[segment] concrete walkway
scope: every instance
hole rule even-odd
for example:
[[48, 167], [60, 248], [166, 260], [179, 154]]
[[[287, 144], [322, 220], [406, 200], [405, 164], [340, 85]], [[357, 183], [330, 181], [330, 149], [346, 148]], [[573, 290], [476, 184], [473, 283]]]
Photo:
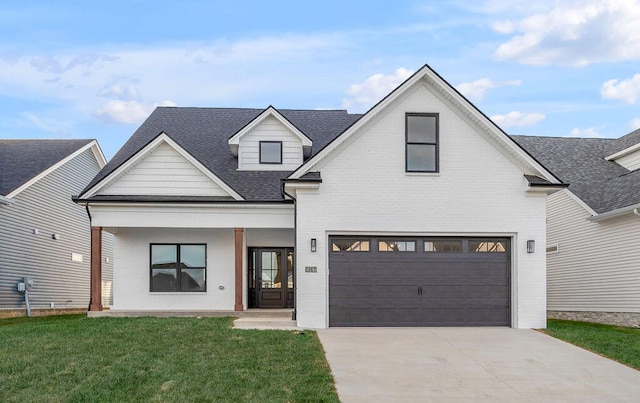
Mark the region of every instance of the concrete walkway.
[[356, 402], [443, 402], [480, 401], [503, 402], [525, 401], [548, 402], [640, 402], [640, 372], [577, 347], [532, 330], [521, 330], [506, 328], [332, 328], [317, 331], [335, 379], [339, 397], [343, 403]]

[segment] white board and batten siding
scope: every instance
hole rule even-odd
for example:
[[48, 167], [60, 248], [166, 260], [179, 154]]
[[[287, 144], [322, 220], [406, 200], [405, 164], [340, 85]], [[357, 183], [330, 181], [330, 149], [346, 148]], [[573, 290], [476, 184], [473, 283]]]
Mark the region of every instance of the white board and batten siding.
[[636, 312], [640, 312], [640, 249], [637, 244], [640, 237], [640, 218], [632, 214], [597, 222], [587, 220], [591, 215], [572, 198], [565, 190], [549, 196], [547, 207], [548, 220], [547, 235], [547, 246], [558, 246], [558, 251], [547, 254], [547, 267], [548, 309], [554, 311]]
[[640, 150], [634, 152], [619, 158], [615, 159], [615, 162], [622, 166], [631, 171], [640, 168]]
[[[301, 139], [294, 134], [274, 117], [272, 116], [266, 118], [256, 127], [240, 139], [238, 151], [238, 170], [271, 170], [293, 171], [303, 163], [303, 149]], [[260, 141], [275, 141], [282, 142], [282, 164], [260, 164], [260, 154], [259, 145]]]
[[[87, 149], [31, 185], [13, 198], [13, 204], [0, 205], [0, 309], [25, 309], [24, 294], [17, 292], [17, 283], [25, 277], [33, 277], [34, 285], [30, 293], [31, 307], [36, 308], [79, 308], [88, 306], [90, 289], [90, 222], [85, 208], [72, 202], [71, 196], [79, 193], [100, 169], [91, 149]], [[111, 261], [103, 265], [103, 289], [109, 292], [112, 277], [113, 237], [105, 233], [103, 239], [103, 255]], [[113, 296], [107, 292], [103, 297], [103, 304], [109, 305]], [[53, 239], [52, 234], [57, 234], [58, 239]]]
[[161, 142], [158, 146], [139, 162], [127, 171], [113, 183], [98, 193], [105, 195], [154, 195], [177, 196], [213, 196], [226, 197], [230, 195], [171, 146], [165, 142]]

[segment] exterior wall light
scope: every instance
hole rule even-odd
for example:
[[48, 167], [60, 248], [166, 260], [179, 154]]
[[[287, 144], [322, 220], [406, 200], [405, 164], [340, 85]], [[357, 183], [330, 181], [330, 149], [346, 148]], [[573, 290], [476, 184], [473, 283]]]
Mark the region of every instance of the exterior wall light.
[[535, 251], [535, 240], [527, 240], [527, 253], [534, 253]]
[[312, 237], [310, 246], [311, 252], [316, 252], [317, 248], [317, 242], [316, 238], [313, 238]]

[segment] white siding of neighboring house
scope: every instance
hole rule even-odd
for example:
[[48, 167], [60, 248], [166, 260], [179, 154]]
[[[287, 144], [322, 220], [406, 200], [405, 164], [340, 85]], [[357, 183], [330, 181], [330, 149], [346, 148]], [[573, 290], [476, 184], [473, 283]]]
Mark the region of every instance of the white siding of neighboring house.
[[[116, 236], [114, 284], [114, 300], [113, 309], [122, 310], [233, 310], [235, 299], [234, 287], [235, 281], [235, 240], [234, 229], [194, 229], [120, 228]], [[150, 292], [150, 243], [203, 243], [207, 245], [206, 292]]]
[[[25, 275], [33, 278], [34, 286], [30, 294], [32, 308], [50, 308], [52, 303], [55, 308], [70, 308], [87, 307], [89, 303], [90, 281], [90, 223], [85, 208], [72, 202], [71, 196], [79, 193], [99, 171], [99, 167], [91, 150], [86, 150], [33, 184], [14, 197], [14, 204], [0, 206], [0, 309], [25, 308], [23, 294], [17, 292], [16, 285]], [[103, 240], [105, 257], [112, 257], [113, 239], [107, 233]], [[110, 283], [112, 274], [110, 266], [106, 265], [103, 275], [103, 285]], [[82, 262], [72, 261], [72, 253], [82, 255]], [[60, 239], [52, 240], [53, 233], [60, 234]], [[103, 301], [108, 302], [112, 295], [105, 294]], [[38, 234], [33, 234], [34, 229], [38, 230]]]
[[183, 196], [230, 196], [225, 191], [191, 163], [165, 142], [161, 142], [158, 147], [112, 184], [99, 192], [103, 195], [160, 195]]
[[639, 150], [620, 158], [616, 158], [615, 162], [622, 166], [631, 171], [640, 168], [640, 150]]
[[640, 248], [637, 244], [640, 240], [640, 217], [631, 214], [598, 222], [586, 221], [591, 215], [564, 191], [549, 196], [547, 210], [548, 215], [547, 240], [549, 246], [558, 244], [558, 252], [547, 254], [548, 281], [548, 309], [559, 311], [639, 312], [640, 312]]
[[[303, 158], [303, 152], [302, 143], [300, 139], [274, 117], [268, 117], [256, 127], [240, 139], [238, 151], [238, 170], [277, 170], [292, 171], [302, 164]], [[282, 164], [259, 164], [259, 141], [282, 141]]]
[[[448, 103], [432, 93], [432, 87], [421, 83], [405, 93], [351, 138], [318, 166], [310, 169], [321, 171], [322, 181], [319, 190], [298, 190], [297, 195], [297, 308], [298, 326], [324, 329], [328, 324], [328, 237], [333, 234], [390, 234], [407, 235], [472, 236], [495, 235], [512, 237], [512, 326], [519, 328], [544, 328], [546, 324], [545, 221], [545, 197], [527, 195], [523, 173]], [[435, 112], [440, 114], [440, 174], [405, 174], [405, 112]], [[529, 238], [536, 241], [536, 253], [526, 254], [526, 242]], [[311, 237], [317, 239], [317, 252], [310, 252], [309, 245]], [[305, 273], [305, 266], [317, 266], [317, 273]]]

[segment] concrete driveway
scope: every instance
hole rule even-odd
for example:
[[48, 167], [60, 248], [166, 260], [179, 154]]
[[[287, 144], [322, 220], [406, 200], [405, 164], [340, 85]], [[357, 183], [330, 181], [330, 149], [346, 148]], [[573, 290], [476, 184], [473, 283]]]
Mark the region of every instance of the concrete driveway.
[[332, 328], [317, 331], [335, 379], [339, 396], [342, 402], [404, 402], [483, 401], [606, 402], [640, 402], [640, 372], [577, 347], [532, 330], [521, 330], [506, 328]]

